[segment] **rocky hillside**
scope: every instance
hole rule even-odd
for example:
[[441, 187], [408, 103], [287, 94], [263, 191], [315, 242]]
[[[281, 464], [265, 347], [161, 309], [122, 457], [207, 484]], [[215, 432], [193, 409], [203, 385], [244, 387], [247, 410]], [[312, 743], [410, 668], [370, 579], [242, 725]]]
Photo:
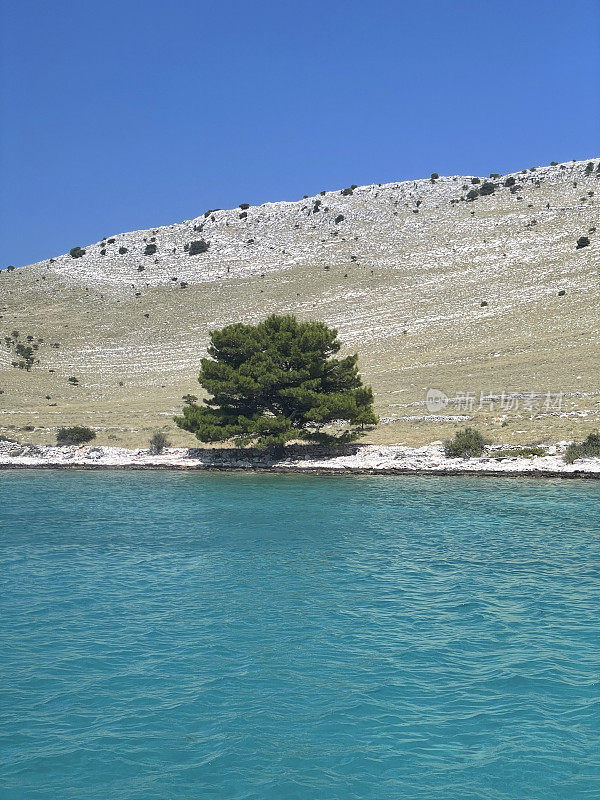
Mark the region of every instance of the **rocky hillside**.
[[[200, 394], [195, 378], [209, 329], [237, 320], [252, 321], [274, 311], [321, 319], [336, 327], [348, 348], [359, 351], [364, 378], [373, 385], [382, 425], [370, 438], [374, 441], [419, 444], [443, 437], [468, 418], [495, 439], [545, 441], [577, 437], [600, 425], [600, 316], [600, 159], [527, 169], [511, 175], [433, 177], [415, 181], [338, 189], [296, 201], [206, 211], [191, 220], [155, 229], [110, 235], [96, 243], [75, 245], [70, 253], [0, 274], [0, 433], [34, 441], [52, 441], [57, 425], [79, 423], [97, 427], [101, 443], [144, 444], [151, 429], [167, 426], [175, 443], [193, 442], [187, 434], [172, 429], [171, 417], [186, 393]], [[429, 388], [441, 389], [450, 400], [439, 408], [424, 403]]]

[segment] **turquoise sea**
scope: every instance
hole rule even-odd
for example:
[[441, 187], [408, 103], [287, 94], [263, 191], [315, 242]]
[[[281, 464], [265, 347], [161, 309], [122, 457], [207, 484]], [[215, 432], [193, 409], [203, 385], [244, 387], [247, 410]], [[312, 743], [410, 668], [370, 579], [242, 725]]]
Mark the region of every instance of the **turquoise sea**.
[[600, 791], [600, 482], [474, 478], [338, 477], [184, 473], [19, 471], [0, 473], [1, 604], [0, 793], [1, 800], [205, 800], [321, 800], [401, 798], [405, 800], [598, 800]]

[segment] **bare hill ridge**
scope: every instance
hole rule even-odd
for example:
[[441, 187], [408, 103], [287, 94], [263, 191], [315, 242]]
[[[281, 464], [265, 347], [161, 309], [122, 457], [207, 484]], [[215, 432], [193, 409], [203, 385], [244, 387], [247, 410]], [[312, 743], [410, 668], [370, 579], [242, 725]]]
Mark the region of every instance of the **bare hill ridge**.
[[[0, 275], [0, 411], [0, 433], [41, 441], [51, 441], [57, 425], [80, 423], [99, 428], [98, 441], [144, 445], [152, 428], [167, 426], [184, 393], [200, 393], [195, 377], [209, 330], [237, 320], [254, 321], [274, 311], [321, 319], [336, 327], [348, 349], [359, 351], [365, 380], [373, 385], [382, 424], [371, 441], [425, 443], [446, 435], [468, 418], [496, 439], [545, 441], [577, 437], [599, 425], [600, 161], [596, 159], [525, 170], [505, 177], [453, 176], [327, 191], [304, 200], [206, 212], [191, 220], [155, 229], [118, 234], [57, 257]], [[432, 387], [442, 390], [451, 401], [437, 412], [425, 407], [426, 390]], [[31, 370], [20, 368], [19, 344], [35, 347]], [[174, 443], [194, 442], [187, 434], [172, 429]], [[19, 433], [27, 425], [37, 430]]]

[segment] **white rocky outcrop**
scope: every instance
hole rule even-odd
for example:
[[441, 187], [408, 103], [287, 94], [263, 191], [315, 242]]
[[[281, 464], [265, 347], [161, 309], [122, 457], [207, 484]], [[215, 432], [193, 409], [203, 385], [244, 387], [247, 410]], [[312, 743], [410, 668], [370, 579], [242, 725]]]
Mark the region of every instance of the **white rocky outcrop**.
[[547, 455], [532, 458], [512, 457], [497, 459], [493, 457], [493, 449], [486, 457], [465, 459], [445, 457], [441, 442], [422, 447], [361, 445], [346, 447], [337, 455], [321, 455], [310, 449], [293, 448], [280, 460], [272, 460], [249, 451], [213, 449], [170, 448], [159, 454], [153, 454], [147, 449], [128, 450], [122, 448], [98, 446], [39, 446], [0, 442], [0, 468], [119, 468], [126, 469], [263, 470], [278, 472], [304, 472], [397, 474], [464, 474], [583, 477], [600, 478], [600, 458], [579, 459], [572, 464], [566, 463], [563, 457], [564, 443], [557, 447], [547, 448]]

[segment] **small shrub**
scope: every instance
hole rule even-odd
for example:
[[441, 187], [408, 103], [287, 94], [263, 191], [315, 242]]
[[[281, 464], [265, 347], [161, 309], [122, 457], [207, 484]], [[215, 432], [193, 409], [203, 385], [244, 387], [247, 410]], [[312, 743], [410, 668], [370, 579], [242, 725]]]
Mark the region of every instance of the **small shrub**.
[[353, 191], [357, 188], [357, 185], [353, 185], [349, 187], [342, 190], [341, 190], [340, 194], [343, 196], [349, 196], [353, 195]]
[[96, 437], [96, 433], [88, 427], [82, 426], [75, 426], [71, 427], [63, 427], [58, 429], [57, 434], [57, 445], [74, 445], [83, 444], [92, 440]]
[[152, 454], [160, 454], [166, 448], [170, 447], [170, 442], [168, 438], [164, 432], [160, 431], [156, 431], [152, 436], [149, 441], [149, 449]]
[[7, 268], [7, 272], [11, 272], [15, 270], [15, 269], [14, 265], [8, 265]]
[[122, 246], [120, 246], [118, 251], [120, 255], [121, 254], [122, 255], [128, 252], [128, 250], [126, 247]]
[[73, 376], [72, 376], [68, 378], [68, 382], [72, 385], [75, 386], [79, 385], [79, 381], [77, 377]]
[[239, 203], [239, 208], [244, 211], [250, 208], [250, 204], [248, 203], [241, 203], [240, 205]]
[[510, 176], [505, 180], [503, 185], [508, 188], [515, 185], [516, 183], [516, 179], [512, 176]]
[[561, 290], [558, 292], [558, 296], [561, 297], [566, 295], [566, 291], [565, 290]]
[[157, 252], [157, 248], [156, 244], [147, 244], [144, 250], [144, 255], [149, 256], [149, 255], [153, 255]]
[[193, 241], [189, 244], [188, 253], [191, 256], [204, 253], [209, 249], [210, 243], [205, 241], [204, 238], [200, 240]]
[[479, 195], [479, 190], [475, 189], [471, 189], [467, 194], [466, 196], [467, 200], [471, 202], [475, 200]]
[[589, 246], [590, 242], [589, 238], [586, 236], [582, 236], [577, 240], [576, 249], [581, 249], [587, 246]]
[[471, 184], [476, 185], [481, 183], [480, 178], [476, 177], [473, 177], [471, 180]]
[[600, 458], [600, 434], [596, 433], [590, 433], [582, 443], [573, 443], [568, 446], [565, 453], [564, 458], [567, 463], [573, 463], [576, 459], [590, 457]]
[[497, 185], [489, 181], [485, 181], [481, 186], [480, 191], [480, 195], [484, 196], [493, 194]]
[[72, 258], [79, 258], [85, 255], [86, 251], [80, 247], [78, 246], [71, 248], [72, 249], [68, 252]]
[[432, 172], [430, 178], [432, 181], [439, 179], [439, 174], [436, 172]]
[[446, 456], [450, 458], [468, 458], [481, 456], [486, 445], [486, 441], [480, 432], [470, 426], [454, 434], [454, 438], [443, 443]]
[[338, 215], [337, 215], [334, 221], [336, 225], [340, 223], [345, 219], [344, 215], [340, 214]]
[[590, 162], [586, 165], [585, 172], [585, 173], [589, 175], [590, 174], [593, 172], [594, 168], [594, 162]]
[[182, 397], [183, 402], [187, 405], [191, 405], [195, 403], [198, 399], [196, 395], [191, 394], [187, 394]]

